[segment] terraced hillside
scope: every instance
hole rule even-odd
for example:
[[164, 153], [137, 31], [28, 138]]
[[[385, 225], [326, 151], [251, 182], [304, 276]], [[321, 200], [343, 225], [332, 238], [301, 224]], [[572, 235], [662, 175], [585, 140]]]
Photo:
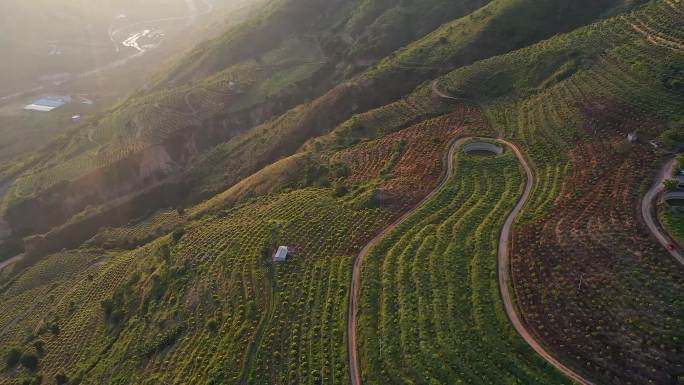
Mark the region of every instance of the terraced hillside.
[[[636, 12], [593, 25], [510, 54], [490, 59], [451, 73], [437, 85], [453, 96], [468, 98], [482, 105], [500, 135], [520, 143], [532, 162], [539, 180], [521, 223], [515, 233], [512, 264], [513, 284], [523, 321], [536, 337], [562, 360], [600, 383], [675, 383], [684, 365], [682, 346], [682, 301], [678, 298], [684, 284], [682, 266], [658, 245], [640, 220], [640, 198], [657, 171], [658, 152], [648, 143], [671, 121], [680, 119], [684, 100], [681, 84], [684, 55], [675, 42], [680, 41], [682, 3], [654, 2]], [[629, 132], [637, 132], [641, 139], [633, 145], [626, 141]], [[371, 366], [371, 356], [361, 363]]]
[[[238, 209], [188, 225], [184, 234], [178, 233], [131, 252], [115, 254], [110, 260], [74, 258], [71, 253], [50, 257], [19, 276], [4, 290], [2, 302], [8, 319], [3, 322], [2, 346], [19, 345], [22, 351], [39, 355], [39, 372], [51, 377], [63, 369], [70, 378], [82, 378], [85, 383], [208, 383], [238, 383], [238, 379], [258, 379], [267, 372], [260, 368], [267, 363], [276, 378], [291, 376], [300, 384], [310, 375], [308, 370], [297, 374], [289, 370], [291, 362], [307, 361], [318, 368], [327, 361], [335, 383], [343, 383], [346, 376], [343, 325], [346, 316], [345, 295], [349, 263], [348, 250], [353, 249], [386, 220], [390, 213], [381, 209], [353, 209], [337, 204], [329, 189], [307, 189], [258, 200]], [[294, 247], [296, 257], [288, 265], [274, 266], [269, 261], [271, 247], [283, 242]], [[20, 366], [18, 371], [3, 372], [1, 383], [19, 383], [32, 374], [30, 368]], [[42, 270], [55, 270], [58, 265], [60, 270], [71, 269], [68, 280], [60, 276], [35, 277]], [[26, 300], [35, 296], [43, 299], [28, 308]], [[34, 352], [35, 341], [43, 341], [41, 351]], [[58, 333], [49, 330], [52, 324], [58, 324]], [[323, 345], [320, 334], [327, 336]], [[273, 383], [269, 377], [263, 382]]]
[[[682, 303], [677, 294], [684, 284], [683, 268], [653, 240], [640, 220], [639, 208], [641, 195], [656, 175], [658, 155], [646, 141], [658, 134], [669, 121], [681, 119], [684, 103], [684, 90], [680, 87], [684, 65], [684, 52], [675, 43], [681, 40], [683, 6], [680, 2], [654, 2], [641, 11], [607, 21], [531, 49], [483, 63], [481, 67], [456, 73], [446, 81], [453, 92], [483, 97], [503, 96], [491, 102], [490, 113], [504, 134], [522, 143], [527, 149], [540, 175], [546, 175], [537, 187], [528, 219], [515, 236], [515, 251], [512, 263], [514, 286], [521, 312], [529, 327], [562, 358], [605, 383], [666, 383], [675, 381], [684, 368]], [[510, 103], [502, 99], [520, 90], [530, 77], [537, 79], [543, 90]], [[497, 79], [499, 84], [517, 85], [517, 91], [502, 89], [499, 94], [486, 93], [485, 88]], [[638, 132], [642, 140], [631, 146], [625, 140], [628, 132]], [[534, 51], [549, 59], [530, 63], [530, 54]], [[486, 72], [506, 65], [513, 70], [494, 71], [482, 78]]]
[[359, 342], [364, 384], [397, 383], [521, 383], [530, 384], [570, 383], [528, 348], [509, 324], [501, 303], [496, 276], [496, 256], [499, 231], [522, 191], [523, 179], [516, 157], [510, 150], [500, 156], [463, 155], [459, 150], [455, 162], [455, 173], [443, 190], [407, 221], [402, 224], [379, 244], [367, 258], [363, 275]]
[[[75, 218], [103, 215], [114, 205], [141, 206], [140, 197], [171, 183], [184, 185], [174, 200], [195, 203], [219, 192], [273, 162], [293, 154], [305, 141], [329, 131], [353, 115], [397, 99], [424, 81], [459, 66], [516, 48], [587, 23], [606, 13], [621, 0], [569, 2], [565, 0], [546, 0], [543, 6], [532, 0], [512, 0], [447, 2], [440, 0], [403, 2], [396, 4], [340, 1], [287, 0], [264, 15], [197, 49], [183, 62], [170, 70], [151, 91], [138, 93], [124, 103], [81, 127], [5, 173], [6, 178], [18, 177], [4, 200], [4, 214], [18, 235], [44, 233]], [[357, 26], [374, 19], [373, 27], [383, 31], [370, 37]], [[368, 69], [386, 51], [416, 40]], [[310, 22], [296, 25], [283, 21], [299, 17]], [[399, 14], [413, 20], [407, 29]], [[371, 58], [362, 53], [370, 50], [380, 56]], [[515, 40], [510, 38], [510, 30], [516, 30]], [[399, 28], [402, 34], [390, 33]], [[433, 9], [441, 9], [436, 17]]]
[[[425, 203], [422, 199], [441, 185], [447, 151], [457, 138], [482, 136], [511, 141], [534, 171], [532, 194], [513, 228], [509, 268], [516, 313], [533, 339], [564, 365], [596, 384], [675, 384], [684, 372], [684, 301], [684, 269], [653, 239], [640, 217], [640, 201], [665, 155], [648, 142], [681, 118], [684, 110], [684, 52], [681, 48], [684, 6], [680, 0], [655, 0], [624, 14], [623, 2], [582, 2], [494, 0], [467, 17], [457, 17], [366, 70], [329, 68], [330, 53], [307, 32], [326, 32], [317, 22], [336, 19], [338, 29], [375, 17], [382, 24], [381, 2], [326, 3], [314, 27], [288, 25], [276, 30], [284, 36], [255, 55], [246, 45], [282, 14], [277, 7], [245, 37], [236, 31], [189, 55], [193, 70], [176, 67], [161, 75], [153, 92], [166, 96], [162, 105], [143, 94], [101, 118], [115, 129], [79, 129], [36, 156], [13, 187], [14, 195], [4, 202], [8, 213], [24, 204], [42, 203], [23, 224], [40, 221], [70, 191], [75, 201], [100, 188], [112, 195], [92, 196], [60, 214], [67, 224], [46, 236], [47, 243], [88, 224], [86, 244], [48, 256], [30, 255], [0, 271], [0, 350], [6, 362], [0, 384], [46, 383], [141, 384], [350, 384], [354, 376], [348, 331], [351, 299], [359, 300], [357, 339], [361, 383], [490, 384], [557, 384], [571, 381], [536, 353], [514, 330], [502, 304], [497, 249], [503, 223], [523, 192], [524, 174], [510, 147], [500, 156], [478, 157], [455, 152], [453, 177]], [[117, 167], [103, 168], [122, 183], [102, 184], [104, 174], [90, 175], [92, 185], [50, 177], [71, 159], [105, 154], [139, 131], [151, 133], [144, 150], [121, 157]], [[160, 146], [153, 134], [165, 127], [176, 131], [175, 115], [193, 127]], [[144, 215], [112, 197], [122, 197], [146, 185]], [[53, 185], [28, 197], [12, 202], [21, 186], [34, 177]], [[131, 208], [107, 229], [89, 225], [90, 215], [114, 216], [117, 207]], [[600, 14], [604, 20], [503, 55], [490, 57], [595, 19]], [[206, 96], [218, 88], [233, 88], [237, 98], [214, 105]], [[394, 229], [362, 260], [353, 259], [383, 229]], [[269, 259], [278, 245], [289, 245], [293, 252], [287, 263], [275, 264]], [[535, 4], [540, 15], [583, 14], [571, 20], [521, 17]], [[236, 63], [220, 54], [224, 43], [248, 52]], [[343, 56], [356, 59], [368, 46], [360, 36]], [[360, 298], [351, 289], [355, 261], [361, 261]], [[520, 27], [520, 40], [490, 40], [510, 33], [506, 26]], [[132, 188], [128, 166], [146, 182]], [[230, 71], [255, 77], [253, 82], [237, 82]], [[133, 125], [158, 116], [162, 126]], [[275, 95], [258, 93], [266, 87], [284, 85]], [[193, 153], [181, 149], [204, 141], [208, 145]], [[122, 111], [151, 108], [134, 119]], [[254, 102], [250, 107], [222, 115], [225, 109]], [[414, 214], [395, 228], [389, 226], [408, 212]], [[329, 91], [327, 82], [352, 78]], [[62, 152], [64, 157], [48, 160], [51, 151]], [[637, 133], [637, 142], [627, 142], [627, 133]], [[149, 164], [164, 164], [165, 173]]]
[[[105, 229], [88, 244], [104, 246], [122, 239], [144, 238], [161, 226], [184, 225], [171, 233], [133, 251], [67, 251], [46, 258], [26, 269], [6, 272], [0, 301], [7, 314], [1, 326], [0, 344], [39, 358], [35, 369], [20, 363], [0, 375], [0, 384], [16, 384], [39, 374], [49, 379], [61, 373], [85, 383], [287, 383], [316, 384], [322, 382], [345, 384], [350, 380], [346, 348], [347, 295], [353, 256], [369, 239], [421, 196], [408, 188], [419, 183], [427, 190], [434, 188], [443, 172], [442, 155], [453, 138], [487, 129], [482, 116], [473, 108], [464, 108], [438, 119], [400, 131], [387, 140], [396, 143], [404, 141], [410, 146], [385, 161], [382, 175], [365, 176], [363, 182], [356, 179], [356, 168], [341, 162], [350, 151], [367, 152], [366, 143], [327, 156], [329, 187], [296, 188], [253, 199], [232, 208], [227, 196], [180, 212], [160, 212], [142, 222], [118, 229]], [[269, 259], [275, 246], [286, 243], [293, 249], [293, 257], [287, 264], [273, 265]], [[406, 166], [417, 161], [425, 167], [425, 173], [406, 172]], [[70, 273], [48, 275], [41, 272], [54, 270]], [[28, 304], [33, 295], [45, 300]], [[429, 151], [418, 146], [429, 142]], [[392, 205], [385, 199], [392, 194]]]

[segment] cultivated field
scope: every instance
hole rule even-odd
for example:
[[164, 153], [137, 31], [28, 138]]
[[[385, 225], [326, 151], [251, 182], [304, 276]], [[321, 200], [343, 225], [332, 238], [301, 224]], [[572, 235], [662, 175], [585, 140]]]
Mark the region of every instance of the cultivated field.
[[[42, 374], [48, 382], [61, 373], [82, 383], [203, 384], [350, 384], [347, 322], [354, 255], [439, 185], [448, 146], [460, 137], [483, 136], [511, 141], [534, 171], [532, 194], [512, 229], [510, 275], [517, 313], [530, 334], [560, 362], [597, 384], [676, 384], [684, 371], [684, 270], [651, 236], [640, 218], [640, 200], [654, 177], [662, 154], [649, 143], [684, 112], [684, 59], [681, 0], [652, 1], [636, 11], [455, 70], [393, 103], [359, 114], [327, 131], [326, 125], [357, 108], [352, 91], [313, 101], [214, 149], [187, 171], [202, 188], [230, 184], [263, 162], [269, 167], [182, 214], [170, 207], [122, 227], [104, 229], [84, 247], [45, 257], [23, 271], [7, 269], [0, 272], [0, 347], [16, 347], [25, 358], [0, 373], [0, 384], [18, 384]], [[497, 255], [501, 228], [524, 191], [525, 175], [518, 159], [508, 146], [501, 156], [473, 156], [455, 152], [454, 174], [441, 189], [372, 249], [362, 265], [357, 339], [362, 384], [570, 384], [570, 380], [539, 356], [514, 330], [502, 304]], [[163, 141], [170, 133], [206, 123], [201, 117], [224, 109], [248, 107], [232, 101], [264, 101], [269, 93], [313, 75], [322, 56], [308, 40], [285, 41], [260, 59], [236, 64], [197, 87], [161, 91], [161, 105], [145, 96], [121, 113], [111, 112], [89, 131], [61, 141], [65, 159], [51, 160], [19, 180], [13, 190], [16, 200], [124, 156], [139, 145]], [[278, 245], [288, 245], [294, 250], [288, 263], [274, 264], [269, 259]], [[421, 51], [407, 51], [382, 63], [387, 69]], [[460, 39], [446, 27], [430, 39]], [[284, 61], [283, 46], [302, 60]], [[498, 1], [498, 7], [515, 7], [518, 1]], [[325, 110], [328, 104], [342, 105], [345, 111]], [[628, 133], [637, 133], [637, 142], [627, 142]], [[485, 11], [476, 17], [495, 23]], [[319, 117], [320, 109], [336, 116]]]
[[455, 173], [443, 190], [373, 250], [366, 261], [362, 278], [362, 295], [359, 319], [359, 335], [362, 378], [364, 384], [398, 383], [498, 383], [553, 384], [567, 381], [526, 346], [509, 324], [500, 299], [496, 274], [498, 235], [504, 221], [522, 192], [523, 176], [515, 155], [509, 150], [506, 154], [494, 157], [483, 157], [457, 154]]
[[[684, 106], [684, 95], [678, 86], [684, 66], [684, 52], [681, 47], [682, 3], [661, 1], [626, 16], [605, 21], [518, 52], [488, 60], [448, 76], [444, 82], [453, 95], [471, 95], [486, 102], [486, 112], [501, 134], [521, 144], [534, 166], [538, 181], [520, 226], [514, 234], [512, 262], [513, 286], [524, 322], [538, 338], [568, 364], [606, 384], [669, 383], [681, 374], [684, 364], [682, 346], [684, 304], [678, 296], [684, 285], [683, 269], [651, 236], [640, 220], [640, 199], [657, 173], [659, 155], [649, 143], [669, 121], [678, 119]], [[640, 140], [633, 145], [625, 141], [629, 132], [637, 132]], [[535, 65], [529, 61], [532, 54], [539, 55]], [[535, 68], [534, 72], [516, 69]]]
[[[346, 337], [349, 283], [353, 258], [360, 248], [421, 194], [408, 188], [420, 184], [428, 191], [435, 187], [443, 171], [443, 152], [451, 140], [465, 133], [482, 130], [483, 120], [476, 110], [465, 108], [446, 117], [398, 131], [391, 142], [407, 141], [406, 150], [377, 161], [384, 175], [358, 174], [354, 165], [344, 163], [348, 151], [330, 155], [331, 165], [345, 165], [351, 172], [334, 183], [346, 183], [350, 192], [341, 194], [331, 187], [288, 190], [234, 205], [213, 201], [211, 213], [192, 220], [204, 206], [191, 207], [182, 215], [175, 210], [161, 211], [142, 221], [118, 228], [103, 229], [88, 245], [110, 247], [175, 231], [133, 251], [103, 253], [109, 256], [100, 258], [95, 250], [76, 260], [72, 251], [52, 256], [6, 283], [2, 301], [8, 315], [23, 314], [16, 322], [9, 318], [0, 327], [8, 329], [0, 339], [4, 346], [17, 346], [26, 353], [35, 350], [33, 341], [44, 340], [46, 349], [38, 355], [40, 372], [51, 376], [63, 369], [72, 377], [99, 383], [107, 378], [127, 378], [180, 384], [196, 381], [214, 383], [249, 383], [348, 384], [349, 378]], [[75, 271], [68, 278], [34, 279], [35, 274], [47, 265], [63, 261], [60, 269], [71, 268]], [[285, 264], [273, 265], [269, 257], [276, 246], [284, 244], [294, 248], [293, 258]], [[6, 373], [0, 383], [12, 384], [31, 376], [31, 371], [19, 365], [19, 370]], [[27, 308], [27, 299], [38, 294], [25, 286], [38, 287], [49, 300]], [[393, 205], [381, 199], [384, 185], [396, 195], [399, 204]], [[416, 162], [427, 169], [425, 173], [407, 172], [405, 167]], [[46, 325], [59, 324], [58, 334], [40, 326], [47, 313]], [[360, 144], [349, 151], [364, 152], [370, 147]], [[429, 143], [428, 151], [418, 146]], [[83, 327], [90, 332], [77, 333]]]

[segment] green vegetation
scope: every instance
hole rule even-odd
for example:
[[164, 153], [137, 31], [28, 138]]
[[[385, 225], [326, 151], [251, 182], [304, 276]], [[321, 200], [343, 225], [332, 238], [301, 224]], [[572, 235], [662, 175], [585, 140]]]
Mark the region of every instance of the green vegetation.
[[680, 245], [684, 244], [684, 211], [681, 207], [677, 206], [662, 205], [658, 210], [659, 221], [667, 230], [667, 231], [675, 240]]
[[[279, 0], [258, 16], [194, 50], [158, 80], [157, 85], [146, 93], [140, 92], [80, 129], [56, 141], [25, 168], [2, 203], [9, 219], [27, 232], [43, 232], [66, 221], [94, 202], [100, 204], [147, 187], [155, 177], [179, 176], [171, 161], [182, 170], [182, 178], [190, 188], [185, 197], [194, 203], [220, 192], [270, 164], [293, 154], [308, 140], [325, 133], [352, 116], [400, 98], [422, 82], [451, 69], [518, 48], [591, 21], [615, 4], [617, 0], [596, 1], [578, 6], [562, 0], [545, 0], [543, 6], [532, 0], [460, 1], [430, 0], [376, 3], [343, 1], [322, 3], [312, 0]], [[59, 211], [53, 223], [26, 223], [36, 216], [26, 213], [32, 209]], [[90, 173], [104, 173], [100, 179], [93, 176], [102, 186], [97, 195], [79, 186]], [[108, 185], [122, 183], [115, 177], [124, 174], [138, 175], [134, 183], [125, 183], [126, 190], [111, 189]], [[75, 191], [66, 207], [47, 197], [68, 194], [65, 190]], [[131, 162], [146, 162], [142, 176], [134, 169], [120, 169]], [[403, 45], [403, 49], [370, 68], [371, 63]], [[373, 34], [359, 26], [371, 23]], [[367, 57], [366, 50], [374, 51], [377, 57]], [[309, 23], [292, 22], [299, 17]]]
[[363, 381], [368, 384], [397, 383], [497, 383], [554, 384], [568, 382], [561, 375], [550, 368], [528, 348], [509, 324], [500, 299], [496, 272], [498, 235], [505, 219], [520, 196], [523, 183], [520, 167], [513, 152], [496, 157], [481, 157], [457, 155], [455, 173], [443, 190], [374, 249], [366, 260], [362, 280], [362, 295], [359, 319]]
[[[673, 371], [658, 364], [680, 350], [674, 342], [681, 340], [681, 323], [669, 315], [680, 312], [682, 303], [671, 296], [682, 286], [676, 262], [646, 236], [630, 237], [626, 234], [647, 234], [633, 211], [625, 211], [623, 207], [637, 207], [641, 192], [655, 171], [657, 155], [646, 142], [660, 133], [669, 123], [681, 119], [684, 99], [669, 87], [673, 66], [681, 65], [681, 57], [667, 43], [675, 40], [677, 18], [668, 2], [655, 2], [623, 18], [611, 19], [509, 54], [482, 61], [446, 75], [437, 85], [442, 91], [469, 99], [480, 104], [500, 135], [520, 144], [534, 167], [537, 180], [530, 202], [522, 217], [517, 250], [513, 256], [515, 290], [531, 328], [565, 361], [596, 375], [602, 382], [620, 384], [635, 378], [651, 382], [665, 381]], [[439, 105], [416, 111], [401, 101], [359, 116], [336, 129], [335, 135], [368, 138], [380, 137], [414, 120], [441, 113]], [[659, 358], [644, 360], [623, 353], [639, 346], [633, 342], [619, 342], [608, 337], [607, 330], [618, 333], [626, 327], [640, 339], [655, 334], [663, 336], [648, 349], [656, 349]], [[658, 310], [649, 312], [648, 320], [621, 322], [609, 314], [636, 314], [655, 302]], [[653, 42], [632, 26], [639, 23], [662, 32], [666, 43]], [[628, 132], [639, 132], [642, 143], [621, 149]], [[405, 99], [412, 100], [428, 95], [427, 87], [422, 87]], [[320, 145], [334, 145], [341, 142], [332, 135], [319, 140]], [[639, 372], [624, 369], [637, 361], [644, 367]], [[611, 289], [597, 283], [605, 281], [605, 277], [613, 277]], [[614, 306], [616, 297], [632, 299]], [[649, 63], [647, 72], [637, 63]], [[648, 283], [657, 275], [658, 285]]]
[[98, 232], [98, 234], [87, 242], [91, 246], [101, 247], [107, 249], [131, 249], [149, 242], [167, 233], [180, 224], [186, 219], [186, 216], [178, 213], [178, 210], [161, 210], [141, 220], [132, 222], [125, 226], [113, 228], [105, 228]]
[[[538, 180], [516, 235], [512, 269], [518, 305], [530, 330], [538, 335], [565, 363], [593, 375], [597, 382], [609, 384], [666, 382], [676, 373], [662, 362], [681, 352], [682, 324], [671, 314], [681, 314], [683, 303], [671, 296], [684, 286], [677, 262], [652, 240], [634, 212], [624, 207], [637, 207], [642, 193], [656, 171], [658, 155], [646, 141], [656, 137], [671, 123], [679, 120], [684, 107], [684, 98], [670, 87], [674, 67], [682, 65], [682, 55], [670, 44], [680, 40], [677, 11], [669, 2], [656, 1], [622, 18], [612, 18], [527, 48], [480, 62], [449, 74], [440, 83], [440, 87], [453, 95], [469, 98], [481, 104], [501, 135], [519, 143], [533, 164]], [[627, 133], [639, 131], [642, 143], [623, 148]], [[655, 356], [649, 359], [625, 353], [632, 350], [649, 349]], [[634, 340], [619, 342], [608, 336], [625, 333], [635, 336]], [[648, 339], [657, 334], [657, 341], [645, 348], [635, 341]], [[657, 31], [661, 39], [653, 39], [649, 31]], [[634, 370], [631, 363], [639, 361], [639, 368]]]
[[22, 356], [22, 352], [19, 348], [15, 347], [11, 347], [7, 352], [5, 356], [5, 361], [7, 369], [8, 368], [12, 368], [16, 366], [19, 362], [19, 361]]
[[[251, 21], [201, 46], [156, 80], [153, 85], [2, 173], [22, 172], [3, 205], [13, 224], [32, 221], [46, 227], [86, 218], [149, 188], [160, 193], [125, 225], [104, 228], [80, 248], [43, 257], [33, 256], [0, 273], [0, 341], [8, 370], [0, 374], [2, 385], [48, 381], [113, 384], [349, 384], [346, 317], [353, 258], [372, 237], [422, 198], [437, 184], [448, 143], [462, 136], [502, 137], [519, 145], [536, 173], [532, 196], [514, 230], [511, 256], [512, 288], [524, 326], [559, 360], [596, 382], [609, 385], [671, 382], [681, 368], [684, 282], [679, 265], [650, 238], [635, 209], [661, 155], [647, 141], [655, 139], [678, 141], [684, 97], [681, 93], [682, 43], [678, 3], [659, 1], [530, 46], [533, 42], [621, 10], [616, 1], [585, 2], [512, 0], [450, 2], [281, 0]], [[479, 158], [456, 152], [456, 174], [436, 196], [372, 250], [363, 269], [359, 340], [364, 383], [560, 384], [568, 381], [523, 343], [503, 312], [497, 284], [496, 253], [501, 225], [522, 192], [523, 175], [513, 152]], [[287, 263], [273, 264], [270, 256], [280, 244], [292, 250]], [[443, 73], [434, 87], [462, 101], [437, 97], [429, 80]], [[627, 133], [639, 132], [639, 142], [626, 146]], [[681, 227], [675, 215], [662, 221]]]
[[684, 122], [673, 122], [669, 124], [666, 130], [661, 133], [658, 137], [658, 139], [665, 147], [674, 151], [680, 151], [684, 150]]
[[26, 155], [47, 144], [57, 136], [69, 130], [73, 130], [75, 125], [71, 118], [76, 114], [90, 114], [96, 112], [96, 107], [78, 103], [67, 105], [48, 114], [41, 114], [30, 111], [24, 111], [21, 105], [15, 104], [0, 107], [0, 150], [0, 170], [14, 166], [18, 159], [26, 158]]
[[25, 368], [30, 371], [34, 371], [37, 369], [38, 363], [38, 357], [33, 353], [23, 353], [19, 360], [19, 363]]
[[[348, 382], [345, 342], [346, 299], [352, 251], [357, 249], [388, 221], [390, 213], [381, 209], [353, 209], [333, 198], [331, 189], [310, 188], [264, 197], [186, 224], [184, 228], [137, 250], [112, 254], [111, 259], [97, 259], [91, 254], [65, 254], [48, 257], [19, 275], [0, 295], [4, 310], [0, 323], [6, 333], [0, 333], [1, 344], [26, 340], [26, 331], [43, 317], [45, 326], [58, 325], [59, 333], [41, 332], [44, 353], [38, 371], [51, 377], [59, 374], [62, 368], [69, 368], [64, 374], [70, 378], [78, 375], [86, 382], [104, 383], [120, 377], [132, 382], [152, 379], [177, 383], [200, 382], [233, 383], [240, 377], [250, 378], [252, 383], [271, 384], [288, 378], [297, 383], [316, 383], [324, 378], [340, 385]], [[286, 264], [273, 266], [270, 261], [274, 247], [281, 244], [292, 246], [293, 254]], [[7, 321], [32, 297], [44, 298], [14, 324]], [[312, 369], [325, 366], [320, 375], [311, 376]], [[291, 371], [292, 367], [302, 367], [302, 372]]]
[[[669, 79], [669, 68], [682, 60], [665, 47], [646, 43], [643, 36], [632, 27], [629, 20], [660, 20], [658, 27], [665, 31], [672, 28], [677, 19], [666, 10], [667, 4], [657, 2], [649, 7], [631, 14], [626, 18], [613, 18], [525, 49], [483, 61], [475, 65], [449, 74], [440, 84], [452, 94], [472, 99], [485, 105], [487, 113], [501, 134], [520, 142], [535, 165], [541, 181], [531, 206], [538, 209], [526, 214], [529, 218], [546, 213], [559, 191], [562, 176], [570, 172], [569, 151], [578, 140], [586, 140], [617, 131], [626, 138], [627, 132], [640, 131], [644, 137], [653, 137], [661, 128], [658, 122], [678, 120], [684, 101], [663, 85], [663, 79]], [[650, 70], [646, 71], [640, 63], [647, 63]]]
[[396, 164], [401, 157], [405, 149], [407, 143], [405, 140], [401, 140], [397, 142], [392, 150], [391, 156], [380, 172], [381, 175], [385, 175], [389, 173], [396, 165]]

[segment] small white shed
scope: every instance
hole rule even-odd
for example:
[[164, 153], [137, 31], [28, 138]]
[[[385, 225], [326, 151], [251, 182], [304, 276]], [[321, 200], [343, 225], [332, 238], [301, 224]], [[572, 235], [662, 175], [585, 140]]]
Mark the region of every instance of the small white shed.
[[275, 254], [274, 253], [273, 260], [275, 262], [284, 262], [287, 260], [288, 252], [288, 247], [286, 246], [280, 246]]

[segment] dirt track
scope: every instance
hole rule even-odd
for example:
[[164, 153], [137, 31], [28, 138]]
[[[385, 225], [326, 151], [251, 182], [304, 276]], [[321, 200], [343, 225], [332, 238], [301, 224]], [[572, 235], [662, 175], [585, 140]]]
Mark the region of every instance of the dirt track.
[[[512, 149], [525, 170], [527, 179], [524, 193], [507, 219], [500, 235], [498, 254], [498, 276], [500, 292], [508, 318], [518, 333], [532, 349], [549, 363], [569, 378], [583, 385], [593, 385], [595, 384], [564, 365], [545, 350], [525, 328], [516, 311], [511, 293], [510, 264], [510, 248], [511, 230], [515, 221], [529, 198], [534, 184], [534, 175], [531, 168], [519, 148], [514, 144], [502, 139], [496, 140]], [[383, 238], [419, 209], [438, 192], [439, 192], [453, 174], [453, 155], [456, 149], [469, 138], [462, 138], [451, 143], [446, 159], [447, 170], [437, 187], [412, 209], [386, 228], [366, 245], [358, 255], [354, 262], [350, 294], [348, 318], [348, 344], [351, 385], [362, 385], [359, 366], [357, 335], [358, 301], [360, 289], [361, 272], [364, 260], [372, 248], [378, 244]], [[439, 90], [437, 80], [431, 86], [433, 91], [438, 97], [449, 100], [462, 101], [462, 99], [450, 96]]]
[[498, 273], [499, 287], [503, 302], [508, 318], [518, 333], [532, 349], [549, 363], [572, 380], [584, 385], [594, 385], [594, 384], [560, 362], [544, 349], [530, 333], [525, 328], [517, 314], [510, 291], [511, 287], [510, 268], [510, 248], [511, 230], [515, 221], [529, 198], [534, 182], [534, 176], [533, 172], [519, 148], [514, 144], [499, 138], [500, 142], [509, 146], [515, 153], [523, 167], [527, 176], [527, 180], [524, 193], [507, 219], [502, 230], [499, 241], [498, 258]]
[[23, 259], [24, 258], [24, 254], [20, 254], [20, 255], [15, 256], [6, 260], [2, 262], [0, 262], [0, 270], [4, 269], [6, 267]]
[[354, 263], [350, 294], [348, 321], [348, 343], [350, 375], [352, 385], [361, 385], [358, 355], [357, 332], [358, 298], [359, 300], [361, 271], [363, 262], [370, 251], [375, 246], [387, 235], [399, 225], [421, 208], [429, 200], [441, 190], [447, 182], [453, 173], [453, 163], [452, 161], [455, 150], [463, 143], [471, 138], [462, 138], [452, 142], [446, 155], [444, 161], [447, 166], [447, 171], [442, 177], [439, 184], [411, 210], [407, 212], [377, 235], [369, 242], [365, 245], [356, 258]]

